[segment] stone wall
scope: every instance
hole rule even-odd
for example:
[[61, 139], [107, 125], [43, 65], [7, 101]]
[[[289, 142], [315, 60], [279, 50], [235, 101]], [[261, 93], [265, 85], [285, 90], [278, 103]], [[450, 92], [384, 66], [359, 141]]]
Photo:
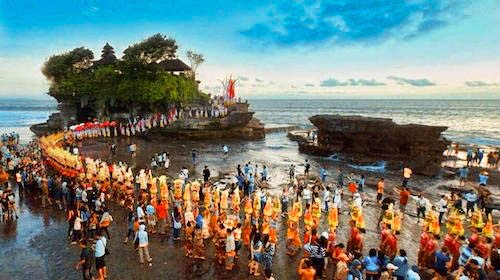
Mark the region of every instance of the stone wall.
[[360, 163], [366, 163], [381, 160], [389, 161], [391, 165], [409, 166], [416, 174], [435, 175], [439, 172], [443, 158], [442, 153], [450, 142], [440, 135], [448, 127], [419, 125], [415, 124], [401, 125], [396, 124], [391, 119], [360, 117], [362, 116], [318, 115], [308, 118], [318, 129], [318, 138], [316, 144], [304, 143], [300, 145], [300, 151], [328, 155], [335, 153], [347, 154]]

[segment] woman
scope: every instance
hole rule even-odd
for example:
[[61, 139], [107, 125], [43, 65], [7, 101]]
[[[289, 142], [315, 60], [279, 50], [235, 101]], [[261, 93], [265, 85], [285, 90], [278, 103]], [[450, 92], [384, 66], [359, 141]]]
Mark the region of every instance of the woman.
[[252, 239], [250, 250], [251, 256], [249, 264], [249, 271], [250, 275], [258, 276], [261, 274], [258, 272], [259, 266], [259, 262], [261, 262], [262, 258], [263, 243], [262, 242], [260, 233], [256, 232], [254, 236], [253, 241]]
[[377, 256], [377, 251], [373, 248], [369, 250], [369, 254], [363, 258], [362, 263], [365, 269], [366, 273], [366, 279], [369, 280], [375, 280], [379, 279], [379, 276], [380, 262]]
[[263, 268], [265, 270], [271, 270], [272, 272], [272, 265], [273, 259], [275, 252], [275, 246], [276, 245], [271, 242], [269, 242], [269, 237], [268, 235], [264, 235], [263, 242], [263, 252], [262, 256]]
[[149, 254], [148, 245], [149, 245], [148, 238], [148, 233], [145, 231], [146, 227], [143, 223], [139, 226], [139, 230], [136, 234], [134, 239], [134, 243], [139, 245], [138, 246], [139, 258], [139, 263], [142, 264], [144, 263], [144, 255], [151, 266], [152, 259]]
[[172, 213], [173, 227], [173, 240], [176, 240], [174, 241], [180, 240], [180, 232], [182, 225], [182, 219], [179, 211], [177, 207], [174, 208], [174, 213]]
[[108, 229], [108, 228], [113, 221], [113, 217], [109, 213], [106, 207], [103, 210], [103, 214], [100, 221], [99, 225], [101, 230], [105, 232], [108, 240], [111, 239], [110, 236]]
[[194, 233], [193, 242], [193, 257], [195, 258], [204, 260], [205, 259], [204, 254], [204, 246], [203, 231], [199, 224], [196, 224]]
[[406, 277], [408, 269], [409, 269], [408, 264], [408, 260], [406, 251], [402, 249], [399, 250], [399, 255], [394, 258], [392, 262], [394, 265], [398, 267], [398, 268], [393, 274], [397, 279], [398, 280], [404, 280]]
[[91, 238], [91, 239], [95, 237], [95, 234], [97, 230], [97, 226], [99, 221], [98, 220], [97, 214], [94, 212], [93, 212], [89, 220], [89, 238]]

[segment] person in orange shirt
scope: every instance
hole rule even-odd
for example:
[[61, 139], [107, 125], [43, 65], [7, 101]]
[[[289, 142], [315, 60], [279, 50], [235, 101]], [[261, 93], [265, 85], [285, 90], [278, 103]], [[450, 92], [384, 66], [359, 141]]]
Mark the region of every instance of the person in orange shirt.
[[381, 203], [384, 191], [385, 184], [384, 183], [384, 178], [380, 178], [380, 179], [377, 184], [377, 195], [376, 200], [377, 198], [377, 202], [380, 206]]
[[314, 279], [316, 272], [312, 265], [312, 263], [309, 259], [305, 258], [302, 258], [299, 264], [298, 270], [299, 278], [301, 280], [314, 280]]

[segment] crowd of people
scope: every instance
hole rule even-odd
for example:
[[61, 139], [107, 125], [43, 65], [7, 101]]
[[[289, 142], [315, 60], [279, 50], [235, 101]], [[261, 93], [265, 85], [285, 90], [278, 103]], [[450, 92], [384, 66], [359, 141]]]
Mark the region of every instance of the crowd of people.
[[[106, 257], [109, 253], [108, 242], [117, 233], [111, 230], [115, 220], [110, 210], [110, 204], [120, 205], [126, 213], [127, 232], [123, 237], [123, 243], [131, 242], [138, 255], [138, 262], [152, 265], [153, 259], [149, 249], [151, 236], [158, 236], [162, 245], [171, 235], [175, 242], [181, 242], [187, 258], [206, 260], [208, 245], [215, 248], [213, 259], [230, 272], [238, 262], [246, 262], [249, 275], [257, 276], [264, 274], [265, 279], [273, 279], [273, 260], [276, 254], [285, 254], [291, 257], [301, 256], [297, 270], [299, 279], [307, 280], [328, 277], [336, 280], [353, 279], [420, 279], [428, 276], [434, 279], [485, 279], [500, 272], [500, 227], [493, 221], [492, 210], [487, 202], [489, 195], [484, 188], [488, 181], [480, 181], [478, 188], [452, 192], [434, 203], [408, 187], [411, 171], [404, 170], [402, 187], [395, 189], [400, 201], [386, 193], [386, 183], [383, 178], [377, 179], [375, 200], [380, 210], [377, 230], [380, 235], [380, 244], [365, 244], [363, 236], [366, 232], [365, 213], [370, 196], [365, 187], [366, 177], [353, 174], [345, 176], [342, 170], [337, 170], [336, 180], [327, 180], [329, 173], [323, 165], [318, 171], [318, 178], [311, 174], [312, 165], [306, 159], [303, 171], [291, 164], [289, 171], [290, 182], [277, 194], [266, 189], [269, 176], [268, 166], [249, 163], [238, 165], [234, 173], [236, 183], [222, 183], [213, 181], [208, 166], [203, 169], [203, 180], [191, 179], [188, 168], [182, 168], [177, 178], [170, 178], [157, 172], [161, 167], [168, 168], [170, 156], [165, 151], [153, 156], [150, 168], [140, 170], [136, 173], [124, 162], [109, 163], [102, 160], [82, 157], [68, 150], [80, 138], [69, 132], [47, 135], [21, 148], [14, 134], [2, 140], [2, 161], [8, 170], [0, 170], [2, 178], [12, 180], [1, 194], [2, 218], [17, 218], [12, 182], [16, 183], [20, 191], [40, 193], [42, 207], [53, 206], [67, 214], [68, 240], [81, 248], [80, 259], [75, 267], [82, 270], [82, 279], [107, 279]], [[403, 230], [403, 220], [412, 219], [406, 206], [410, 200], [415, 200], [417, 223], [421, 227], [420, 244], [417, 260], [410, 260], [399, 242], [399, 236]], [[341, 217], [349, 224], [348, 242], [341, 243], [337, 237]], [[285, 240], [279, 240], [279, 228], [286, 229]], [[286, 251], [280, 252], [277, 246], [280, 241], [285, 243]], [[244, 250], [250, 254], [249, 260], [241, 258]], [[193, 150], [193, 163], [196, 164], [197, 151]], [[223, 149], [224, 157], [228, 154], [227, 146]], [[325, 275], [332, 269], [334, 275]]]

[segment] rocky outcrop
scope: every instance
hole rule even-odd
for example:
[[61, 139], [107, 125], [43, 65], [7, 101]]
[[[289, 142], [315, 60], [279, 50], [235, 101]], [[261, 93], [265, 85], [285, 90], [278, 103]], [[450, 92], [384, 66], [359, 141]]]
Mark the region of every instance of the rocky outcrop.
[[375, 118], [356, 116], [324, 115], [316, 115], [308, 119], [318, 128], [317, 142], [299, 142], [299, 148], [301, 152], [323, 155], [329, 155], [336, 153], [347, 155], [354, 161], [360, 163], [367, 163], [382, 160], [388, 161], [391, 166], [409, 166], [416, 174], [429, 175], [438, 175], [443, 157], [443, 152], [450, 142], [440, 135], [448, 127], [438, 126], [430, 126], [413, 124], [401, 125], [394, 123], [391, 119]]
[[226, 117], [218, 119], [208, 118], [210, 119], [200, 119], [196, 118], [182, 119], [175, 122], [171, 125], [163, 128], [158, 128], [151, 131], [152, 135], [174, 137], [179, 138], [202, 139], [209, 139], [226, 138], [252, 140], [265, 138], [265, 129], [263, 124], [257, 119], [253, 117], [254, 112], [231, 111]]

